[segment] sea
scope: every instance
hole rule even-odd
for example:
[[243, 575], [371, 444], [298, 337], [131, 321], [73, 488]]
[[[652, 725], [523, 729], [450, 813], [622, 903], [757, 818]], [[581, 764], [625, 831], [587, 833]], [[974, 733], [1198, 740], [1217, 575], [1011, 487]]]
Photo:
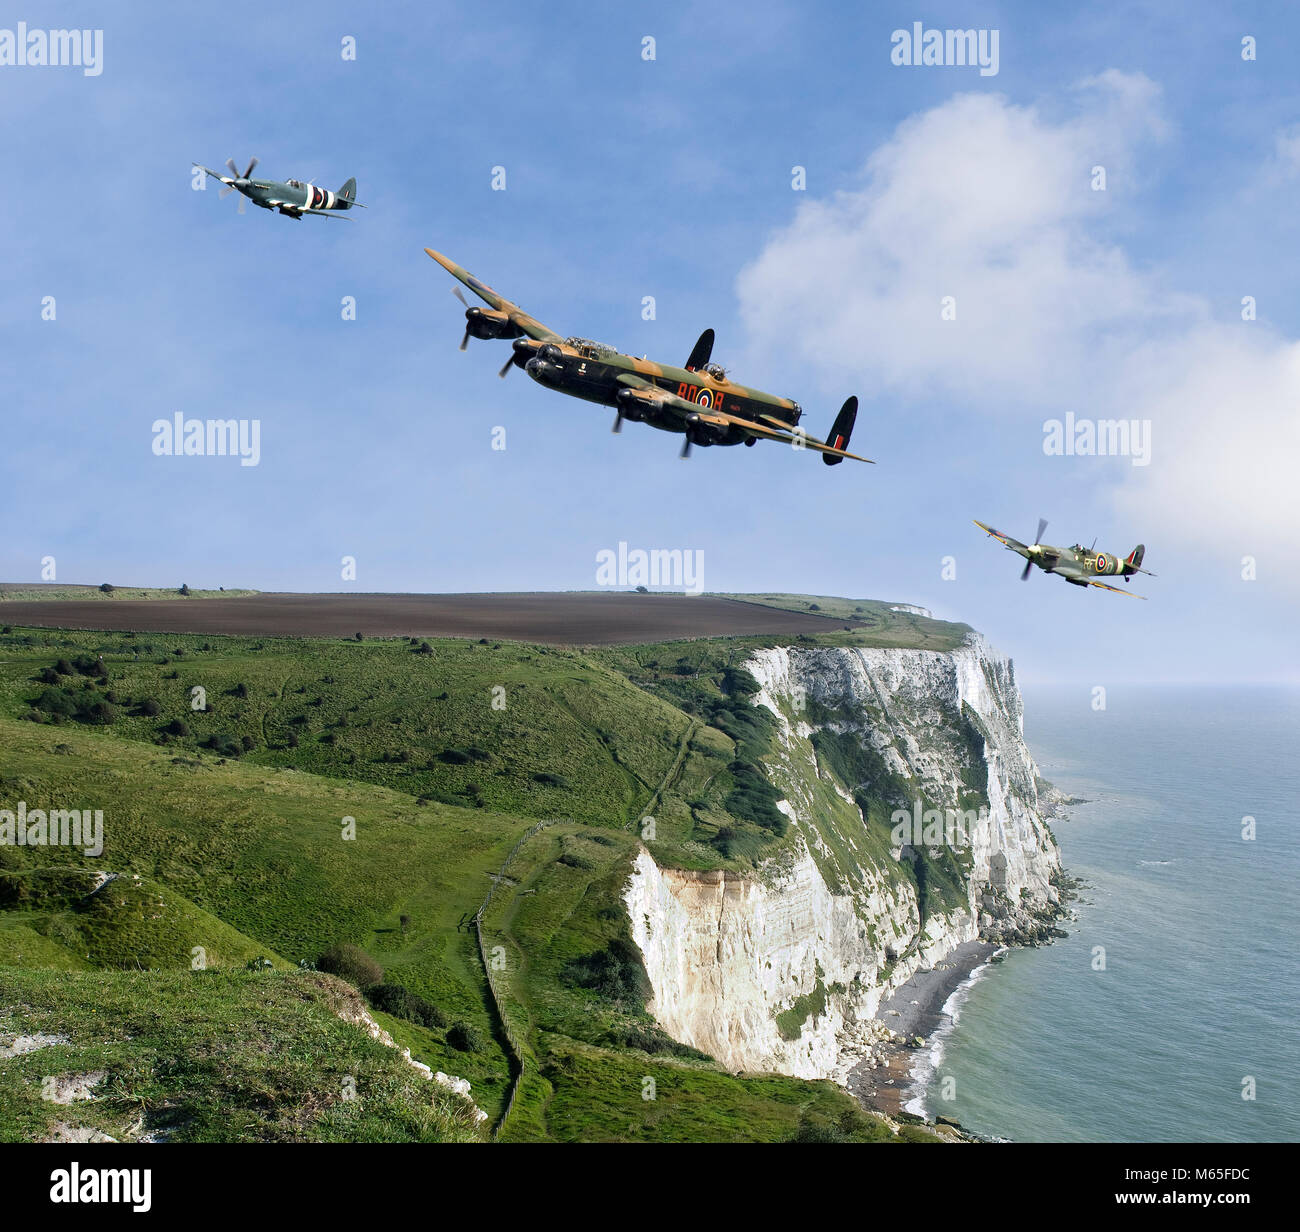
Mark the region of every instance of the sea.
[[1024, 688], [1025, 738], [1044, 776], [1077, 802], [1053, 825], [1066, 871], [1081, 882], [1068, 938], [1040, 948], [1008, 950], [975, 973], [944, 1006], [951, 1020], [933, 1034], [910, 1095], [912, 1110], [947, 1116], [982, 1135], [1014, 1141], [1245, 1142], [1300, 1140], [1300, 697], [1300, 690], [1284, 687], [1125, 686], [1108, 689], [1100, 710], [1089, 688]]

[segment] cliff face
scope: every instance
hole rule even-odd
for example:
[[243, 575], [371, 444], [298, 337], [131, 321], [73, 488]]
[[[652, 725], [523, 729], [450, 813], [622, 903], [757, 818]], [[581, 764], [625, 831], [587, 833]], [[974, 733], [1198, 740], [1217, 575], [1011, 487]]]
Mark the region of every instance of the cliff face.
[[956, 651], [784, 647], [757, 651], [745, 667], [762, 686], [753, 701], [778, 717], [778, 746], [765, 761], [792, 825], [783, 850], [750, 874], [662, 869], [642, 850], [625, 890], [625, 901], [655, 994], [649, 1009], [668, 1033], [738, 1070], [777, 1071], [804, 1077], [840, 1076], [859, 1054], [881, 1000], [919, 968], [935, 965], [958, 944], [978, 938], [1015, 940], [1039, 929], [1057, 904], [1058, 851], [1040, 809], [1035, 765], [1022, 739], [1022, 708], [1010, 662], [974, 635]]

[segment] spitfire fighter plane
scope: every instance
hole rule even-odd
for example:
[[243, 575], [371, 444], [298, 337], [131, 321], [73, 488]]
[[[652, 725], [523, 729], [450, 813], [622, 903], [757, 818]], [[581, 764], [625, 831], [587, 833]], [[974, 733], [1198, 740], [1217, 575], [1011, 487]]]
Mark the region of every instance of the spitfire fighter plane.
[[355, 201], [356, 180], [350, 177], [337, 193], [294, 179], [283, 182], [250, 179], [251, 175], [258, 162], [258, 158], [252, 158], [241, 176], [232, 158], [225, 161], [231, 175], [226, 176], [196, 163], [192, 164], [225, 185], [219, 194], [223, 199], [233, 191], [240, 192], [239, 213], [244, 213], [245, 198], [262, 208], [296, 219], [308, 214], [336, 218], [341, 216], [330, 211], [345, 211], [361, 204]]
[[819, 452], [827, 465], [837, 465], [845, 458], [870, 462], [847, 450], [857, 411], [857, 397], [844, 401], [826, 442], [809, 435], [797, 427], [803, 411], [796, 402], [731, 383], [724, 369], [710, 361], [715, 331], [706, 328], [682, 368], [622, 354], [612, 347], [577, 337], [565, 338], [537, 321], [440, 253], [426, 247], [425, 252], [490, 306], [486, 309], [468, 304], [458, 286], [452, 290], [465, 306], [466, 327], [459, 349], [465, 350], [470, 338], [511, 340], [513, 351], [498, 375], [505, 377], [512, 365], [520, 367], [540, 385], [616, 410], [612, 431], [619, 432], [625, 419], [685, 436], [680, 457], [687, 458], [693, 445], [753, 445], [758, 440], [772, 440]]
[[1132, 597], [1146, 598], [1096, 580], [1100, 576], [1121, 576], [1127, 584], [1134, 573], [1156, 576], [1141, 567], [1145, 549], [1141, 543], [1125, 558], [1076, 544], [1066, 550], [1040, 542], [1047, 525], [1046, 520], [1040, 519], [1034, 544], [1026, 545], [978, 521], [974, 523], [1006, 547], [1027, 559], [1020, 580], [1027, 580], [1032, 567], [1036, 565], [1045, 572], [1059, 574], [1072, 585], [1097, 587]]

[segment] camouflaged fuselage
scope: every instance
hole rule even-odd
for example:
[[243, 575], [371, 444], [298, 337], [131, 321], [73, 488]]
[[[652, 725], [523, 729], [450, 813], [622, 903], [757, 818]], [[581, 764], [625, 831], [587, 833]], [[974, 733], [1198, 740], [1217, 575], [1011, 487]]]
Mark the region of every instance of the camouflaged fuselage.
[[[737, 384], [705, 370], [689, 370], [626, 355], [605, 346], [574, 338], [559, 342], [544, 342], [522, 337], [514, 342], [515, 363], [539, 384], [574, 397], [621, 410], [625, 418], [678, 434], [688, 431], [680, 415], [649, 403], [631, 404], [618, 396], [628, 390], [627, 376], [637, 377], [656, 388], [698, 406], [701, 412], [718, 411], [751, 420], [770, 415], [794, 427], [803, 413], [796, 402]], [[711, 439], [702, 439], [700, 443], [731, 445], [754, 439], [740, 430], [719, 425], [708, 429]]]

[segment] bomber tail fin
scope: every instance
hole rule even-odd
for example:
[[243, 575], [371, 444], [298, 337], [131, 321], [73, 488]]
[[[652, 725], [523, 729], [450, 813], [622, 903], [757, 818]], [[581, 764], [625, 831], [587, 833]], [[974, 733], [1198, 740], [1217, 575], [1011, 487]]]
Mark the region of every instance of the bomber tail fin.
[[[844, 403], [836, 417], [826, 443], [836, 449], [847, 450], [855, 423], [858, 406], [857, 396], [850, 396]], [[822, 462], [828, 466], [839, 464], [843, 459], [838, 456], [822, 453]]]
[[685, 365], [686, 371], [697, 371], [710, 362], [715, 338], [715, 332], [711, 327], [703, 331], [695, 345]]

